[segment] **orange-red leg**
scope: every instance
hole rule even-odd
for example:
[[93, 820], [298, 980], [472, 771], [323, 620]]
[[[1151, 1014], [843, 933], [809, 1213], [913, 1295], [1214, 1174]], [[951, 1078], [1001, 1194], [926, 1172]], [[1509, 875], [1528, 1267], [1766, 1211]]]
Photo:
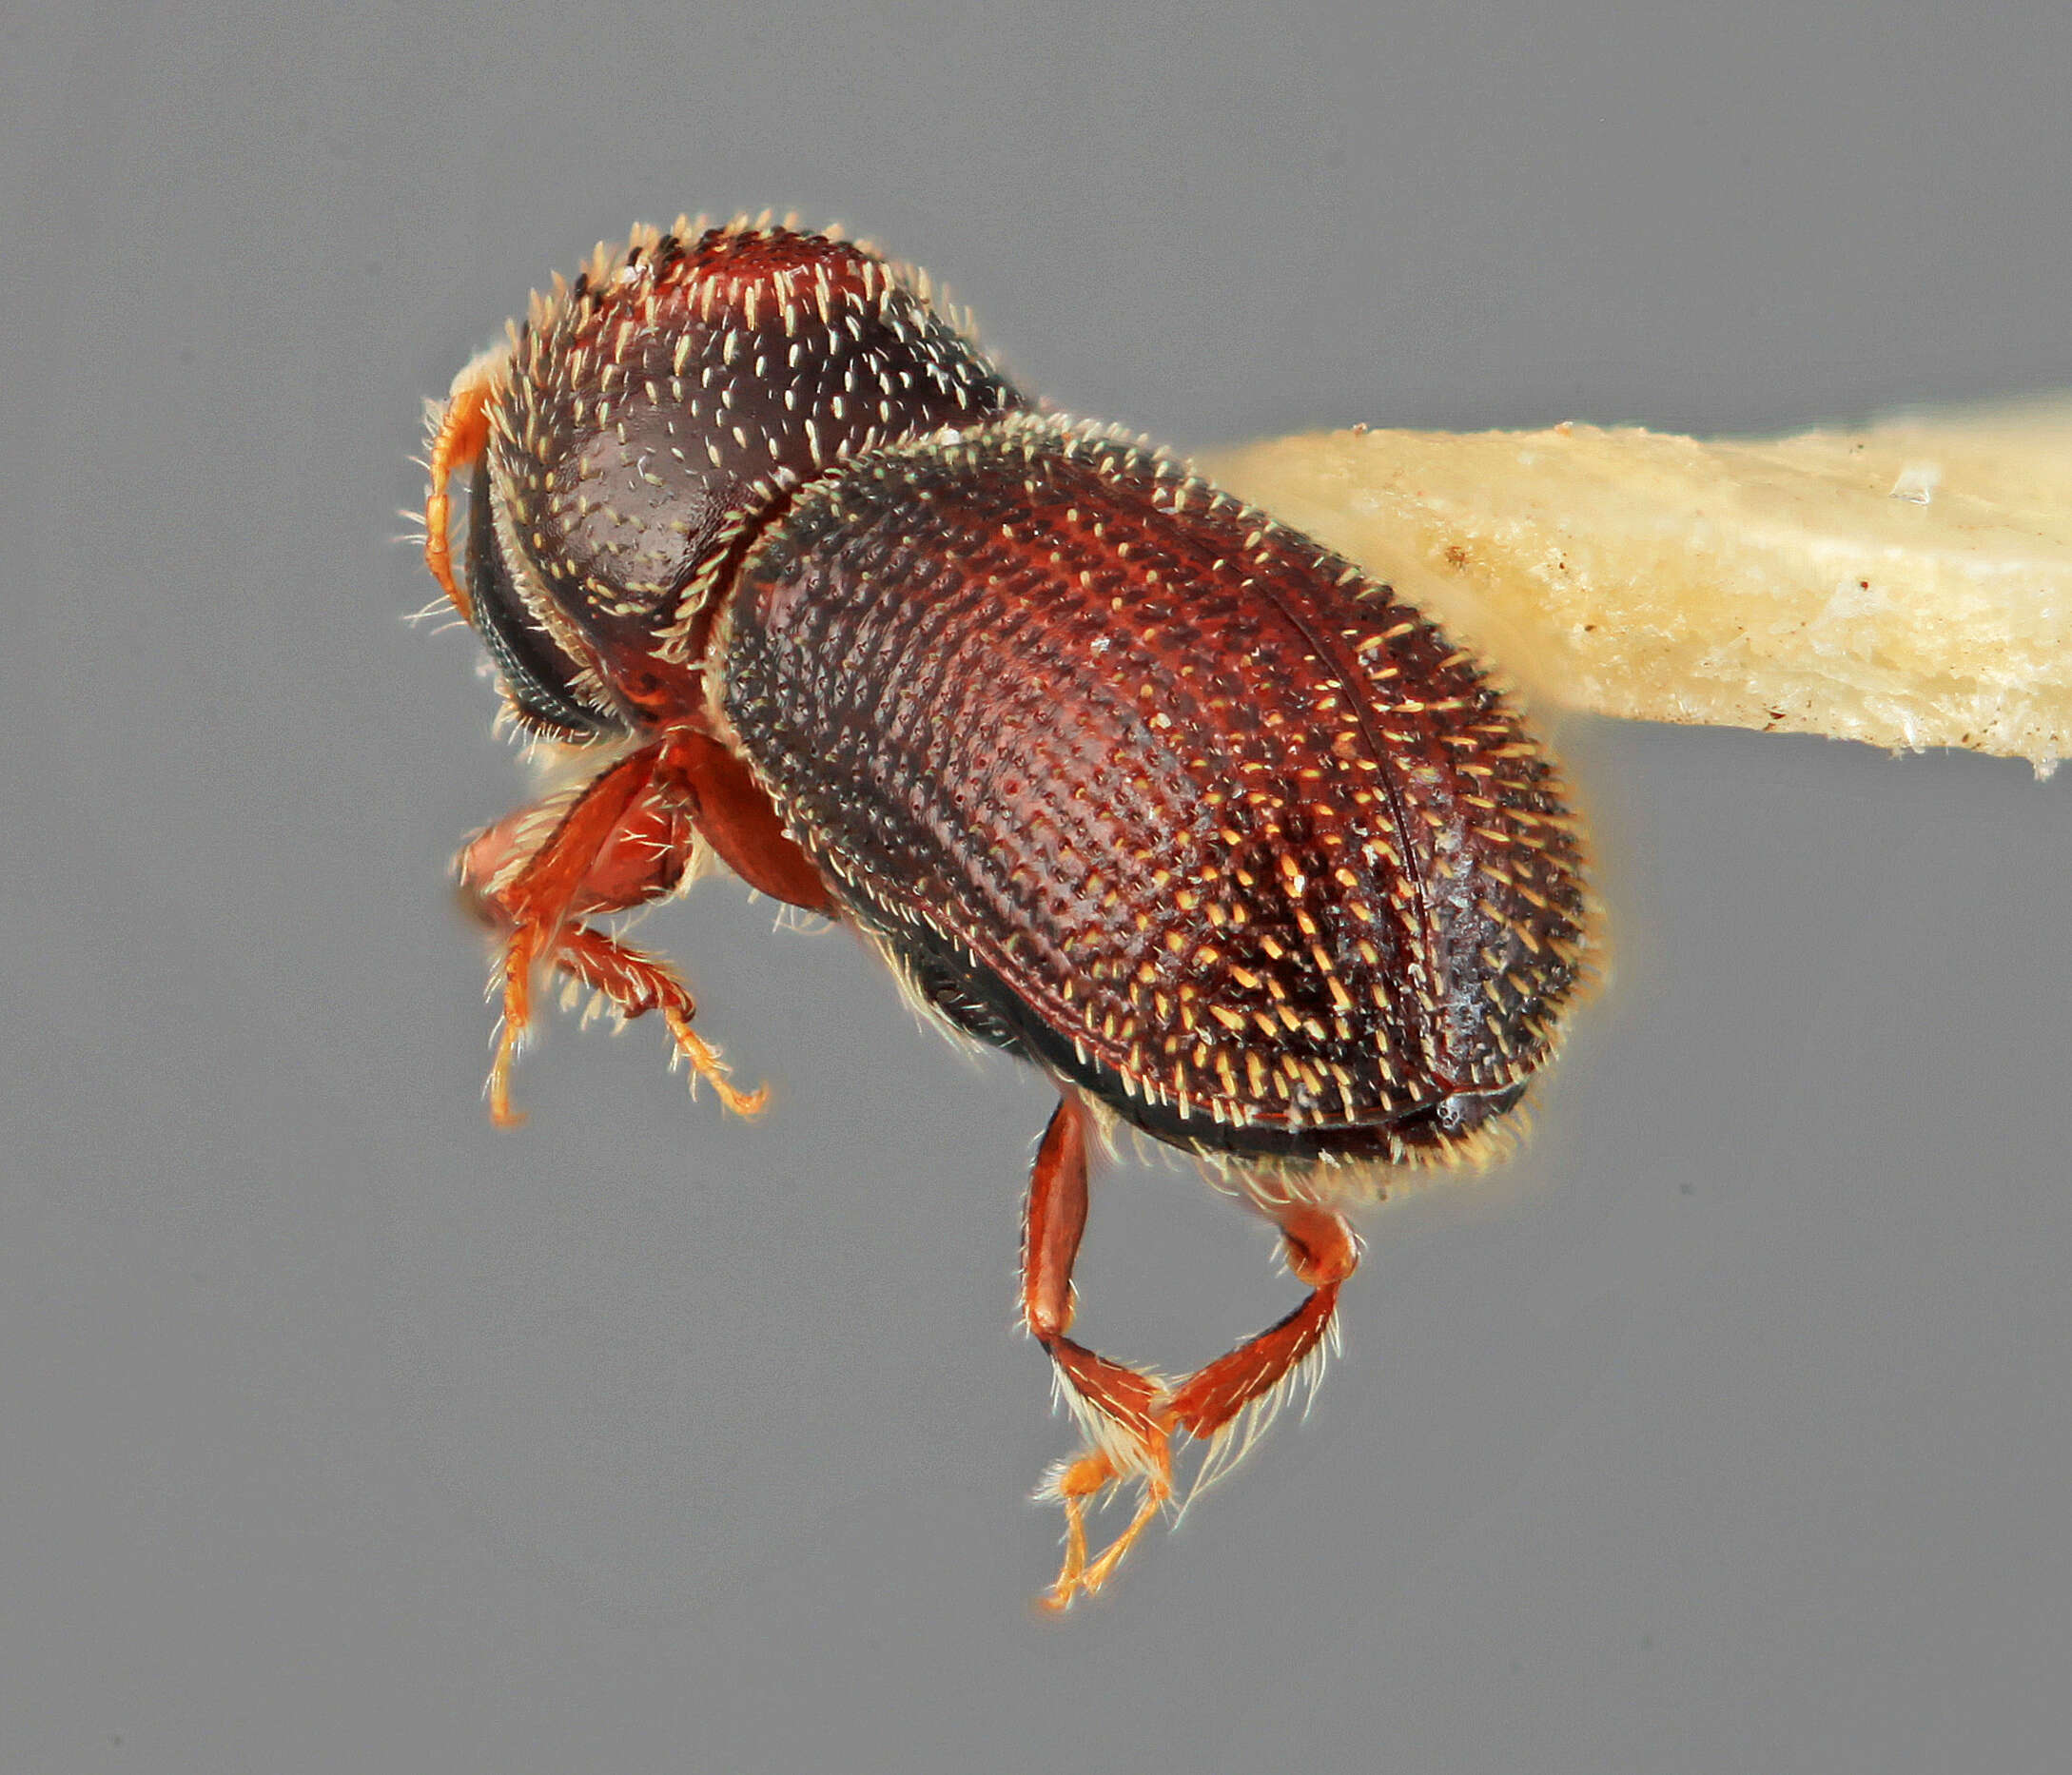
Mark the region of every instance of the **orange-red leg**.
[[[1044, 1601], [1054, 1609], [1067, 1606], [1078, 1593], [1097, 1590], [1172, 1492], [1167, 1432], [1157, 1409], [1164, 1388], [1158, 1378], [1106, 1359], [1066, 1336], [1076, 1309], [1070, 1277], [1087, 1213], [1087, 1112], [1076, 1095], [1065, 1091], [1046, 1129], [1031, 1175], [1024, 1231], [1022, 1304], [1025, 1323], [1051, 1357], [1059, 1386], [1081, 1424], [1087, 1446], [1050, 1474], [1043, 1492], [1059, 1500], [1066, 1515], [1066, 1551], [1059, 1578]], [[1135, 1516], [1116, 1541], [1089, 1565], [1085, 1522], [1089, 1504], [1126, 1480], [1138, 1483], [1142, 1493]]]
[[[1022, 1307], [1026, 1326], [1050, 1354], [1062, 1390], [1081, 1421], [1087, 1446], [1052, 1473], [1044, 1492], [1061, 1502], [1066, 1514], [1066, 1550], [1058, 1580], [1043, 1600], [1054, 1609], [1100, 1590], [1172, 1492], [1171, 1434], [1182, 1434], [1208, 1446], [1202, 1477], [1209, 1477], [1249, 1413], [1256, 1432], [1285, 1383], [1329, 1336], [1340, 1286], [1359, 1264], [1359, 1243], [1341, 1216], [1308, 1204], [1276, 1205], [1269, 1210], [1281, 1231], [1291, 1273], [1312, 1291], [1295, 1312], [1173, 1387], [1104, 1358], [1067, 1336], [1076, 1309], [1070, 1276], [1087, 1214], [1087, 1112], [1074, 1094], [1065, 1092], [1045, 1136], [1032, 1171], [1024, 1230]], [[1111, 1489], [1133, 1480], [1143, 1489], [1139, 1506], [1127, 1528], [1099, 1556], [1089, 1560], [1085, 1531], [1086, 1510]]]
[[693, 803], [698, 831], [726, 864], [752, 888], [802, 909], [831, 915], [837, 908], [814, 865], [786, 835], [774, 807], [754, 782], [746, 765], [716, 740], [694, 730], [671, 736], [661, 769], [681, 785]]
[[[1198, 1488], [1241, 1453], [1265, 1424], [1282, 1387], [1329, 1337], [1340, 1287], [1359, 1265], [1359, 1242], [1341, 1216], [1318, 1206], [1298, 1203], [1274, 1206], [1270, 1211], [1281, 1232], [1289, 1269], [1311, 1292], [1296, 1309], [1274, 1325], [1207, 1365], [1170, 1391], [1161, 1405], [1161, 1418], [1170, 1429], [1208, 1445], [1208, 1453], [1195, 1482]], [[1244, 1434], [1236, 1433], [1248, 1413], [1256, 1413]]]
[[473, 622], [470, 599], [454, 573], [451, 550], [451, 507], [449, 485], [453, 478], [473, 466], [486, 446], [489, 425], [489, 402], [495, 371], [503, 357], [501, 348], [478, 355], [456, 378], [444, 406], [434, 411], [428, 463], [430, 484], [425, 504], [425, 564], [459, 614]]
[[696, 1002], [670, 966], [583, 922], [586, 918], [638, 907], [675, 890], [710, 822], [729, 836], [729, 861], [745, 854], [753, 883], [823, 908], [830, 903], [816, 874], [749, 795], [756, 793], [743, 768], [703, 735], [671, 734], [616, 761], [573, 797], [518, 811], [475, 837], [462, 852], [459, 868], [463, 888], [506, 939], [498, 974], [505, 1016], [489, 1084], [492, 1115], [501, 1124], [519, 1121], [509, 1101], [510, 1067], [533, 1021], [533, 987], [539, 969], [552, 966], [602, 995], [626, 1019], [658, 1009], [694, 1077], [708, 1080], [729, 1108], [747, 1115], [761, 1109], [764, 1092], [743, 1093], [729, 1083], [717, 1052], [692, 1026]]

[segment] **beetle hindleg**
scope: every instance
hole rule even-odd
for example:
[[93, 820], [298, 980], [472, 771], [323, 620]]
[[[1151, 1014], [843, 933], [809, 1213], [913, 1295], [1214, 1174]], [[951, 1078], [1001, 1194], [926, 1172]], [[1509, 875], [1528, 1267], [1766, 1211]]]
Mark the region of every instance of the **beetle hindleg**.
[[[1051, 1356], [1062, 1392], [1081, 1421], [1087, 1447], [1052, 1473], [1040, 1495], [1057, 1498], [1066, 1514], [1066, 1549], [1061, 1573], [1044, 1602], [1056, 1609], [1100, 1589], [1173, 1492], [1170, 1436], [1176, 1432], [1206, 1445], [1207, 1454], [1192, 1484], [1197, 1491], [1242, 1453], [1266, 1422], [1286, 1386], [1331, 1337], [1339, 1288], [1359, 1265], [1359, 1244], [1342, 1216], [1308, 1202], [1260, 1201], [1280, 1229], [1290, 1272], [1311, 1291], [1288, 1316], [1174, 1386], [1103, 1357], [1066, 1336], [1075, 1313], [1071, 1273], [1087, 1213], [1087, 1113], [1074, 1093], [1065, 1092], [1046, 1132], [1031, 1176], [1024, 1233], [1022, 1310], [1026, 1326]], [[1089, 1562], [1085, 1513], [1111, 1489], [1132, 1480], [1143, 1489], [1138, 1510], [1123, 1533]]]
[[[1106, 1359], [1066, 1336], [1075, 1311], [1071, 1272], [1087, 1214], [1087, 1112], [1075, 1094], [1065, 1092], [1046, 1130], [1031, 1174], [1023, 1247], [1023, 1314], [1026, 1326], [1050, 1355], [1061, 1392], [1074, 1409], [1088, 1446], [1054, 1472], [1040, 1494], [1057, 1498], [1066, 1514], [1066, 1551], [1059, 1578], [1045, 1602], [1062, 1609], [1082, 1590], [1091, 1595], [1111, 1574], [1130, 1546], [1172, 1493], [1167, 1431], [1157, 1408], [1165, 1389], [1161, 1379]], [[1133, 1479], [1143, 1490], [1138, 1511], [1121, 1535], [1089, 1565], [1084, 1518], [1089, 1505], [1113, 1487]]]
[[1204, 1367], [1172, 1390], [1160, 1404], [1161, 1422], [1210, 1447], [1194, 1483], [1197, 1491], [1241, 1454], [1268, 1421], [1285, 1385], [1331, 1336], [1339, 1288], [1359, 1263], [1359, 1243], [1341, 1216], [1316, 1205], [1291, 1201], [1267, 1208], [1280, 1229], [1290, 1272], [1312, 1292], [1284, 1318]]
[[572, 798], [522, 809], [472, 839], [459, 861], [461, 886], [486, 918], [506, 932], [498, 972], [504, 1018], [488, 1086], [493, 1119], [507, 1126], [521, 1120], [510, 1106], [509, 1079], [512, 1063], [532, 1023], [534, 977], [542, 966], [554, 966], [602, 995], [627, 1019], [659, 1009], [694, 1076], [708, 1079], [728, 1107], [745, 1115], [761, 1109], [765, 1092], [743, 1093], [729, 1083], [716, 1050], [693, 1030], [695, 1000], [670, 966], [583, 922], [591, 916], [630, 909], [673, 893], [694, 857], [700, 839], [685, 786], [658, 766], [664, 749], [659, 744], [631, 753], [605, 770]]

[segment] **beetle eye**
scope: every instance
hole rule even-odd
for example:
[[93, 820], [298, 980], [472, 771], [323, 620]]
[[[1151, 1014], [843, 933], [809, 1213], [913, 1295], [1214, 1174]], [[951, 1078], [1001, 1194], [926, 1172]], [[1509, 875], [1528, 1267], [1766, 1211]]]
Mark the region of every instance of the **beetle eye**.
[[476, 466], [471, 485], [466, 562], [474, 623], [527, 726], [566, 738], [592, 738], [624, 731], [618, 718], [591, 707], [576, 690], [577, 667], [525, 608], [504, 560], [493, 520], [487, 453]]

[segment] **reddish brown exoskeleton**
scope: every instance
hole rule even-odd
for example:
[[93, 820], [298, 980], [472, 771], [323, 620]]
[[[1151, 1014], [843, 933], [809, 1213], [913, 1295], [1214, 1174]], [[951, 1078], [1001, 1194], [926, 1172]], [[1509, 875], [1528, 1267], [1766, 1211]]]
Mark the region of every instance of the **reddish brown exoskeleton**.
[[[460, 375], [433, 425], [427, 564], [489, 648], [520, 727], [595, 753], [588, 780], [487, 829], [461, 853], [461, 880], [501, 934], [502, 1028], [489, 1095], [500, 1122], [538, 975], [558, 971], [630, 1017], [659, 1009], [682, 1056], [738, 1111], [760, 1105], [730, 1085], [675, 973], [594, 921], [673, 893], [709, 851], [758, 889], [856, 928], [942, 1024], [1039, 1066], [1060, 1092], [1028, 1187], [1021, 1307], [1085, 1434], [1046, 1484], [1067, 1516], [1056, 1607], [1098, 1589], [1173, 1492], [1175, 1441], [1202, 1444], [1203, 1473], [1243, 1444], [1325, 1341], [1359, 1248], [1343, 1211], [1379, 1194], [1391, 1167], [1478, 1160], [1555, 1045], [1587, 967], [1591, 926], [1576, 829], [1549, 757], [1471, 655], [1359, 570], [1121, 435], [1037, 413], [931, 303], [927, 281], [841, 239], [744, 222], [697, 233], [683, 224], [597, 258]], [[1178, 1382], [1110, 1362], [1067, 1335], [1094, 1137], [1119, 1122], [1193, 1156], [1276, 1222], [1305, 1300], [1280, 1322]], [[1127, 1484], [1139, 1507], [1104, 1552], [1088, 1557], [1085, 1511]], [[448, 484], [470, 474], [464, 585], [452, 569]]]

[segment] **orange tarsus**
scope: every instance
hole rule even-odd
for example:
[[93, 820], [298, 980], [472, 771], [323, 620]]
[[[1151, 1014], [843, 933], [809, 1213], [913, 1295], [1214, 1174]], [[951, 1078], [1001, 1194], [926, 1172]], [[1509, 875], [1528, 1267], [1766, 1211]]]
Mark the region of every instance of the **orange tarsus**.
[[530, 983], [537, 946], [536, 927], [525, 924], [514, 929], [507, 941], [501, 964], [504, 976], [503, 1009], [497, 1049], [488, 1080], [489, 1109], [494, 1124], [509, 1129], [522, 1125], [527, 1118], [511, 1104], [510, 1077], [518, 1047], [531, 1024]]
[[766, 1083], [748, 1093], [732, 1084], [719, 1051], [694, 1031], [687, 1013], [672, 1010], [665, 1013], [665, 1019], [678, 1047], [693, 1067], [694, 1075], [709, 1083], [726, 1108], [747, 1120], [758, 1116], [768, 1104], [769, 1088]]
[[1048, 1490], [1059, 1499], [1066, 1513], [1066, 1550], [1060, 1574], [1050, 1590], [1038, 1599], [1040, 1606], [1053, 1612], [1065, 1610], [1079, 1594], [1094, 1595], [1112, 1575], [1137, 1538], [1172, 1494], [1168, 1473], [1138, 1475], [1144, 1482], [1144, 1495], [1129, 1524], [1091, 1565], [1087, 1564], [1085, 1515], [1088, 1501], [1124, 1478], [1107, 1454], [1097, 1451], [1072, 1460], [1055, 1476]]

